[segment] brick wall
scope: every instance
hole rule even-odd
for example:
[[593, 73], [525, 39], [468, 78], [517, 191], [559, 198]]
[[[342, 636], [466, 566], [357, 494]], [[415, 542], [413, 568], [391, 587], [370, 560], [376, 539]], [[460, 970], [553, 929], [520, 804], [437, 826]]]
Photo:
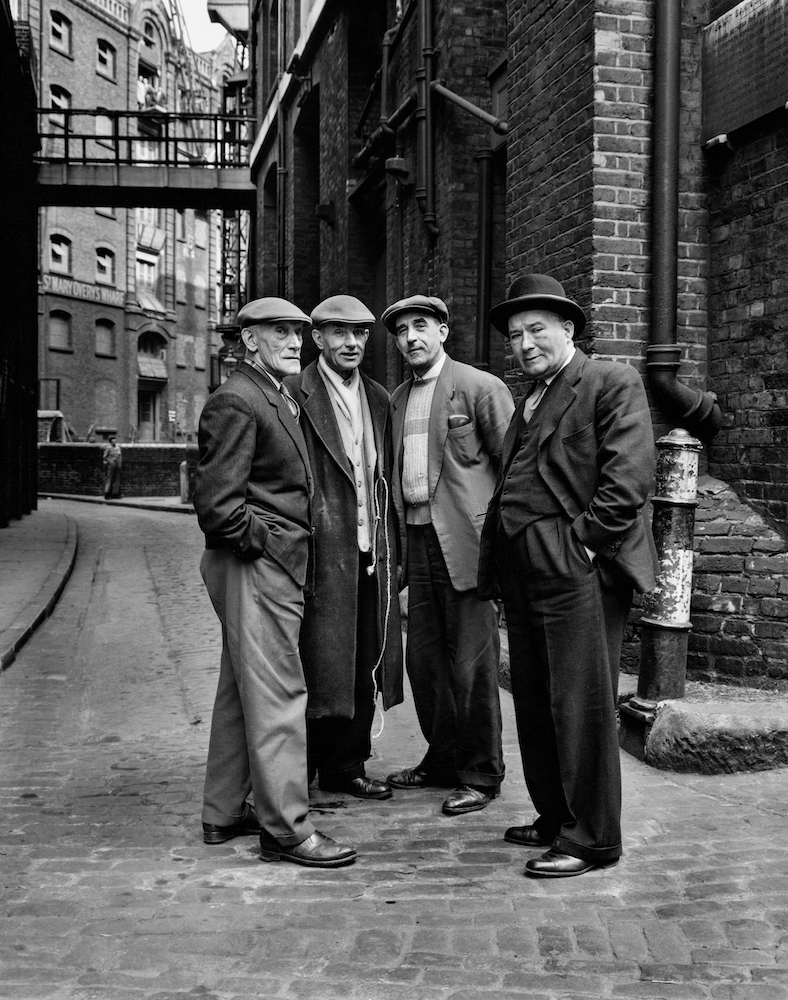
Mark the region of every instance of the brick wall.
[[696, 512], [694, 574], [692, 609], [693, 630], [689, 638], [688, 677], [692, 679], [788, 687], [788, 544], [751, 506], [744, 502], [722, 481], [706, 477], [699, 484], [699, 504]]
[[788, 126], [781, 111], [737, 132], [734, 152], [709, 153], [711, 218], [710, 321], [713, 332], [709, 363], [712, 382], [726, 418], [724, 427], [710, 448], [710, 471], [735, 485], [785, 530], [788, 519], [788, 261], [786, 206], [788, 202]]
[[[180, 494], [180, 463], [187, 460], [190, 470], [197, 464], [197, 446], [148, 444], [138, 445], [120, 444], [123, 460], [122, 475], [122, 491], [125, 496], [150, 497], [176, 496]], [[104, 469], [102, 463], [103, 445], [90, 443], [43, 443], [38, 446], [39, 466], [38, 489], [39, 493], [59, 493], [89, 496], [103, 495]]]

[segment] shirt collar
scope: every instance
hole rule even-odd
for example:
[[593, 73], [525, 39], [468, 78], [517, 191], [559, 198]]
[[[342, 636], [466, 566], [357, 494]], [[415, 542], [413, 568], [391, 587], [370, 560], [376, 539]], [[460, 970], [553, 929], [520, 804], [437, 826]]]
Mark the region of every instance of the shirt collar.
[[577, 350], [572, 342], [566, 358], [559, 369], [554, 374], [549, 377], [539, 381], [543, 381], [548, 387], [557, 376], [570, 362]]
[[244, 359], [245, 361], [258, 371], [268, 377], [278, 391], [281, 391], [282, 387], [282, 381], [279, 379], [269, 370], [257, 360], [256, 355], [247, 353]]
[[438, 377], [440, 374], [445, 364], [447, 356], [445, 350], [437, 360], [425, 374], [420, 376], [413, 372], [414, 382], [424, 382]]

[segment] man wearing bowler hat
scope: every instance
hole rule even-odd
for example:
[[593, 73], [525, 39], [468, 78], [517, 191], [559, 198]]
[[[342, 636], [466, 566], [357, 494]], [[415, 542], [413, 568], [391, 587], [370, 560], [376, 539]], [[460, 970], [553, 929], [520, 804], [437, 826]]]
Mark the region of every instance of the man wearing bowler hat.
[[443, 813], [453, 816], [484, 809], [495, 796], [504, 775], [498, 683], [499, 638], [496, 611], [491, 601], [480, 600], [477, 590], [480, 532], [500, 463], [503, 436], [514, 408], [510, 392], [500, 378], [449, 358], [443, 347], [449, 333], [448, 308], [440, 298], [416, 294], [388, 306], [382, 317], [414, 375], [395, 390], [391, 399], [394, 454], [394, 498], [401, 530], [403, 583], [408, 585], [408, 622], [406, 662], [417, 713], [428, 747], [420, 763], [389, 775], [388, 782], [396, 788], [412, 789], [430, 786], [456, 786], [443, 803]]
[[503, 839], [528, 848], [550, 848], [546, 853], [525, 863], [527, 876], [569, 877], [614, 864], [621, 854], [621, 791], [616, 699], [621, 644], [633, 593], [653, 589], [658, 564], [651, 534], [642, 514], [655, 470], [653, 431], [645, 392], [639, 373], [628, 364], [587, 358], [572, 342], [585, 326], [585, 314], [554, 278], [540, 274], [525, 274], [512, 284], [506, 301], [492, 308], [491, 321], [511, 342], [513, 356], [531, 382], [514, 415], [504, 443], [502, 466], [483, 530], [480, 563], [480, 593], [489, 596], [501, 588], [508, 627], [512, 687], [524, 773], [537, 816], [533, 823], [508, 829]]
[[349, 295], [333, 295], [311, 311], [312, 337], [321, 354], [303, 371], [284, 380], [300, 407], [302, 426], [314, 479], [312, 510], [314, 550], [314, 587], [307, 599], [300, 637], [300, 650], [308, 688], [307, 728], [310, 772], [317, 772], [320, 788], [365, 799], [389, 799], [393, 793], [386, 782], [366, 775], [365, 762], [371, 755], [371, 730], [378, 693], [386, 710], [402, 701], [402, 641], [396, 574], [396, 531], [389, 484], [391, 453], [388, 391], [359, 371], [375, 317], [361, 300]]
[[[200, 570], [222, 626], [222, 656], [208, 752], [202, 820], [205, 843], [218, 844], [238, 836], [259, 834], [263, 861], [287, 860], [310, 867], [333, 868], [356, 860], [355, 849], [338, 844], [315, 829], [309, 818], [306, 725], [307, 690], [298, 649], [311, 536], [310, 500], [314, 489], [306, 446], [298, 421], [299, 407], [281, 383], [285, 375], [299, 372], [303, 327], [310, 318], [287, 300], [270, 297], [249, 302], [237, 314], [246, 358], [208, 400], [201, 415], [194, 505], [207, 543]], [[255, 809], [246, 800], [251, 790]]]

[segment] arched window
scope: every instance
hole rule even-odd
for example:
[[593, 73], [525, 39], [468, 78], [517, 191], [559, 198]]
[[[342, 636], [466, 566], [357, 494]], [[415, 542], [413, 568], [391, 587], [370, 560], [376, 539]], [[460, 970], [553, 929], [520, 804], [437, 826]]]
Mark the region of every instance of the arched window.
[[98, 74], [114, 81], [116, 80], [117, 62], [116, 50], [109, 42], [103, 39], [97, 39], [97, 55], [96, 70]]
[[113, 252], [106, 248], [98, 248], [96, 251], [96, 283], [107, 285], [115, 285], [115, 256]]
[[49, 43], [52, 48], [66, 55], [71, 55], [72, 41], [72, 25], [70, 20], [64, 15], [58, 11], [50, 11], [50, 34]]
[[50, 312], [48, 319], [48, 341], [50, 349], [69, 351], [73, 350], [71, 327], [71, 315], [61, 310], [54, 310]]
[[146, 48], [150, 49], [155, 48], [157, 40], [157, 36], [155, 27], [151, 21], [146, 20], [143, 25], [143, 38]]
[[64, 112], [71, 108], [71, 94], [64, 88], [58, 85], [52, 85], [50, 88], [50, 103], [52, 110], [49, 117], [51, 123], [62, 129], [65, 128], [66, 119], [64, 114], [57, 112]]
[[166, 340], [160, 335], [151, 331], [147, 331], [138, 337], [138, 355], [148, 356], [162, 360], [166, 360]]
[[49, 268], [51, 272], [61, 274], [71, 274], [72, 266], [72, 245], [69, 239], [60, 235], [53, 235], [50, 239], [50, 257]]
[[96, 320], [95, 329], [95, 353], [99, 355], [110, 356], [115, 356], [116, 352], [115, 339], [115, 326], [113, 322], [104, 319]]

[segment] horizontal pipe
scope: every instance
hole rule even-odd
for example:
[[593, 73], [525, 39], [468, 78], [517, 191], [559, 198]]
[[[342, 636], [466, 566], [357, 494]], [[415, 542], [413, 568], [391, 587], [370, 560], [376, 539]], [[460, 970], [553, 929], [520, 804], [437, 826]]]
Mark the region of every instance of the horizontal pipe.
[[353, 159], [353, 167], [358, 170], [364, 169], [372, 155], [385, 137], [389, 136], [410, 114], [416, 106], [416, 98], [415, 93], [411, 92], [395, 111], [377, 128]]
[[495, 132], [502, 135], [508, 134], [510, 127], [508, 121], [498, 118], [479, 107], [470, 101], [452, 91], [439, 81], [434, 81], [429, 85], [432, 91], [439, 94], [456, 105], [492, 127]]

